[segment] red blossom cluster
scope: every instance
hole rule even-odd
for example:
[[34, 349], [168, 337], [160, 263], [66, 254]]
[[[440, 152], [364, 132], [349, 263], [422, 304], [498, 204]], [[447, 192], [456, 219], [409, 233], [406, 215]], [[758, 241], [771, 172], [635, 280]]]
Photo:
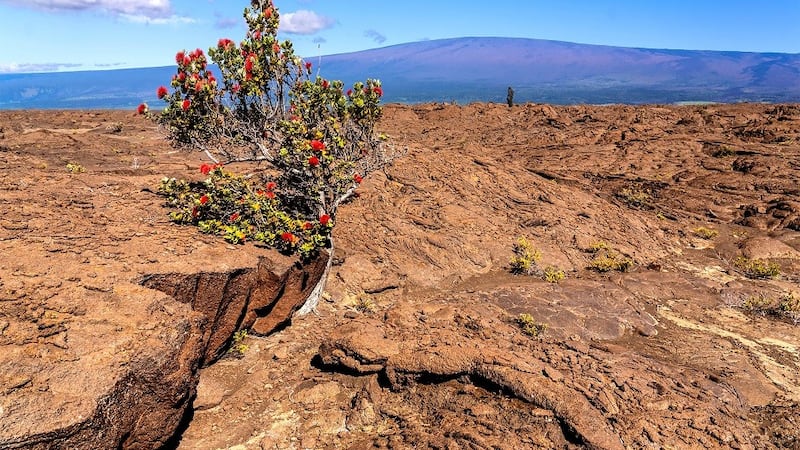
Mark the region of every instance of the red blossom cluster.
[[204, 175], [207, 175], [215, 169], [223, 167], [223, 165], [221, 164], [209, 164], [203, 163], [205, 164], [201, 164], [199, 171]]
[[331, 219], [329, 215], [327, 214], [323, 214], [319, 219], [320, 224], [324, 226], [328, 226], [330, 222]]
[[268, 182], [265, 186], [265, 190], [260, 189], [256, 190], [256, 195], [265, 197], [269, 199], [274, 199], [276, 195], [275, 195], [274, 191], [277, 187], [277, 183], [273, 182]]
[[325, 149], [325, 145], [322, 141], [318, 140], [315, 139], [310, 142], [311, 148], [316, 151], [321, 151]]
[[218, 42], [218, 48], [224, 50], [226, 50], [230, 48], [236, 44], [230, 39], [226, 38], [220, 38]]
[[[200, 95], [212, 96], [217, 86], [217, 80], [212, 71], [207, 69], [208, 62], [203, 50], [197, 49], [187, 54], [184, 50], [177, 52], [175, 58], [177, 65], [177, 72], [171, 79], [171, 87], [175, 89], [178, 106], [184, 111], [189, 111], [193, 105], [192, 98]], [[169, 96], [169, 89], [165, 86], [160, 86], [156, 92], [158, 98], [163, 100]], [[222, 47], [236, 45], [229, 39], [220, 39], [218, 44]]]

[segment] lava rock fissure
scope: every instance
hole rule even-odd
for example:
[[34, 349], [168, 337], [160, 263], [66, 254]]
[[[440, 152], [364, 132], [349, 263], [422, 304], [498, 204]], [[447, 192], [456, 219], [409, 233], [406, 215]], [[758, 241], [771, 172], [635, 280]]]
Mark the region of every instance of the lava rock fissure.
[[178, 302], [191, 305], [192, 310], [201, 313], [207, 321], [202, 338], [203, 355], [201, 363], [202, 368], [212, 364], [224, 354], [234, 333], [241, 329], [250, 329], [256, 334], [265, 335], [278, 330], [289, 322], [293, 313], [300, 307], [324, 271], [325, 258], [321, 257], [305, 265], [297, 263], [282, 267], [278, 271], [273, 263], [265, 258], [261, 258], [256, 268], [236, 268], [226, 272], [201, 272], [192, 274], [178, 273], [148, 274], [141, 279], [141, 286], [161, 291], [174, 298]]

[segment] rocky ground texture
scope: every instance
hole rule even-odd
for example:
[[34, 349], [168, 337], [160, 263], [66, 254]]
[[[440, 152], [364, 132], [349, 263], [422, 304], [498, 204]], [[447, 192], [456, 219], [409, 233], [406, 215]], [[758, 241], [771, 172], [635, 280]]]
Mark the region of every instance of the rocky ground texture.
[[[291, 278], [291, 263], [251, 244], [235, 248], [188, 228], [171, 225], [152, 190], [161, 176], [195, 177], [199, 156], [170, 150], [149, 123], [126, 112], [16, 112], [0, 114], [0, 200], [6, 212], [0, 220], [0, 448], [38, 447], [122, 422], [117, 442], [128, 448], [155, 448], [179, 430], [167, 447], [191, 449], [353, 448], [595, 448], [800, 448], [800, 299], [800, 248], [800, 107], [791, 105], [625, 106], [467, 105], [387, 106], [381, 127], [406, 154], [383, 172], [371, 175], [337, 217], [335, 264], [317, 314], [293, 318], [291, 326], [266, 336], [248, 336], [241, 357], [225, 354], [230, 333], [243, 326], [267, 333], [265, 310], [201, 306], [220, 298], [275, 298], [277, 293], [241, 294]], [[509, 275], [512, 245], [523, 236], [542, 254], [537, 267], [563, 270], [565, 279], [549, 284], [538, 275]], [[113, 404], [165, 405], [159, 414], [137, 416]], [[628, 271], [597, 271], [602, 257], [631, 261]], [[518, 322], [521, 313], [548, 327], [535, 337]], [[229, 279], [241, 276], [255, 280], [226, 296]], [[147, 386], [150, 378], [170, 381], [157, 388], [116, 389], [112, 386]], [[86, 374], [93, 367], [109, 367], [102, 383]], [[67, 163], [82, 164], [85, 173], [68, 173]], [[288, 282], [296, 298], [306, 287]], [[771, 263], [778, 274], [758, 271]], [[215, 289], [180, 288], [223, 284]]]

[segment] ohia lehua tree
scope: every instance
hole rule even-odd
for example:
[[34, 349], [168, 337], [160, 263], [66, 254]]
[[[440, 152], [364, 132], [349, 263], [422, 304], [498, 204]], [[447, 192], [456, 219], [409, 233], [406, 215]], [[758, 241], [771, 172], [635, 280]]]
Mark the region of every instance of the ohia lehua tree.
[[[200, 183], [170, 178], [163, 179], [160, 189], [173, 209], [170, 215], [175, 222], [197, 225], [203, 232], [218, 234], [234, 244], [255, 240], [306, 260], [316, 257], [321, 250], [328, 250], [329, 266], [333, 248], [331, 233], [339, 205], [352, 196], [365, 176], [387, 164], [396, 152], [374, 128], [381, 115], [380, 102], [383, 92], [380, 82], [372, 79], [357, 83], [345, 90], [343, 83], [312, 75], [313, 64], [295, 55], [291, 40], [278, 41], [279, 13], [271, 0], [251, 0], [250, 6], [243, 11], [248, 30], [241, 43], [222, 38], [206, 53], [200, 49], [176, 53], [176, 72], [168, 86], [158, 87], [157, 95], [165, 104], [162, 111], [153, 111], [144, 103], [138, 110], [161, 125], [172, 145], [203, 151], [210, 161], [199, 168], [207, 178]], [[254, 162], [265, 168], [259, 176], [237, 175], [225, 169], [225, 165], [234, 162]], [[324, 281], [324, 277], [303, 309], [313, 308]], [[218, 67], [219, 75], [209, 63], [209, 59]]]

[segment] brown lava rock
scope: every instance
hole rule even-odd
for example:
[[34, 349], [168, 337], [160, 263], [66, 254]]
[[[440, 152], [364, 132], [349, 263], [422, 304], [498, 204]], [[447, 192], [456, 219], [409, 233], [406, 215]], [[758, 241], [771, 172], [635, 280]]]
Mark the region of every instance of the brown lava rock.
[[[323, 272], [324, 260], [302, 267], [294, 259], [250, 245], [234, 248], [218, 239], [201, 235], [194, 229], [170, 224], [161, 200], [153, 191], [162, 175], [193, 177], [197, 163], [187, 154], [174, 154], [141, 119], [131, 118], [129, 112], [3, 112], [1, 123], [14, 123], [4, 131], [0, 156], [4, 169], [0, 175], [0, 203], [4, 212], [0, 227], [0, 448], [157, 448], [173, 435], [194, 397], [200, 368], [223, 355], [231, 335], [240, 328], [251, 328], [267, 334], [288, 322]], [[126, 121], [119, 133], [107, 121]], [[67, 169], [67, 164], [80, 165], [85, 171]]]

